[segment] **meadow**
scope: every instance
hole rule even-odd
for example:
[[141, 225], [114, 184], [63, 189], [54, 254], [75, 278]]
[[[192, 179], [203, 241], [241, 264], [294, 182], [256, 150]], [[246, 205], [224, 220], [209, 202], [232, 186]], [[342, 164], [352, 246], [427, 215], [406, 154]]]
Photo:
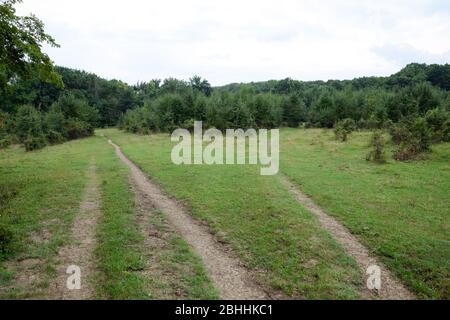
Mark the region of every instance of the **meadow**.
[[[450, 148], [448, 143], [433, 145], [433, 150], [424, 160], [403, 163], [391, 160], [381, 165], [366, 161], [370, 132], [355, 132], [346, 143], [336, 141], [332, 130], [316, 129], [282, 129], [281, 134], [280, 174], [288, 177], [330, 214], [335, 217], [355, 235], [421, 298], [448, 298], [450, 290], [448, 281], [450, 268], [449, 233]], [[173, 166], [170, 161], [171, 145], [166, 134], [143, 136], [122, 133], [116, 130], [109, 130], [104, 133], [122, 146], [125, 153], [168, 192], [187, 203], [196, 217], [205, 221], [240, 253], [250, 268], [265, 270], [267, 283], [289, 294], [310, 298], [349, 297], [360, 283], [352, 272], [355, 268], [351, 258], [344, 256], [338, 245], [321, 232], [314, 219], [304, 208], [294, 202], [277, 177], [260, 177], [256, 166]], [[303, 268], [310, 261], [314, 261], [312, 268]]]
[[[275, 176], [261, 176], [257, 165], [173, 165], [170, 156], [173, 145], [168, 134], [136, 135], [113, 129], [96, 130], [96, 137], [78, 140], [28, 153], [16, 145], [0, 151], [0, 186], [2, 193], [0, 208], [1, 247], [0, 264], [0, 298], [46, 298], [55, 275], [59, 249], [71, 241], [70, 228], [78, 209], [88, 178], [88, 167], [94, 163], [100, 181], [101, 199], [101, 218], [96, 229], [94, 299], [178, 299], [221, 298], [209, 278], [200, 257], [167, 223], [164, 213], [148, 206], [149, 216], [141, 221], [128, 170], [117, 157], [107, 138], [121, 147], [125, 155], [167, 193], [184, 205], [196, 220], [201, 221], [220, 243], [225, 244], [255, 276], [255, 282], [267, 291], [285, 297], [308, 299], [363, 299], [364, 272], [333, 237], [322, 228], [314, 215], [296, 201], [281, 180], [287, 177], [326, 211], [346, 227], [406, 285], [420, 299], [448, 299], [450, 292], [450, 228], [448, 191], [450, 187], [450, 149], [448, 143], [434, 145], [432, 152], [420, 161], [402, 162], [391, 160], [384, 164], [376, 164], [365, 160], [368, 148], [369, 132], [354, 132], [345, 143], [336, 141], [331, 130], [317, 129], [282, 129], [280, 133], [280, 173]], [[141, 229], [147, 224], [162, 244], [152, 248]], [[32, 282], [23, 281], [23, 275], [34, 275]]]

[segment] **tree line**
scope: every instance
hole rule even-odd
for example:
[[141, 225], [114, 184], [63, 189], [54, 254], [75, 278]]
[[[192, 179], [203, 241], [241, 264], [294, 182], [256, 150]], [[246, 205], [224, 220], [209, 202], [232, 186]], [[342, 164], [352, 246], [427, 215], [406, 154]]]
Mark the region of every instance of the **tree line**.
[[[398, 73], [388, 77], [359, 78], [352, 80], [322, 82], [322, 81], [305, 82], [288, 79], [246, 84], [235, 84], [212, 88], [208, 81], [196, 76], [186, 81], [171, 78], [163, 80], [156, 79], [131, 86], [118, 80], [105, 80], [94, 74], [62, 67], [55, 67], [55, 71], [60, 77], [62, 86], [44, 81], [37, 76], [29, 78], [18, 78], [9, 85], [8, 89], [0, 92], [0, 133], [3, 146], [15, 141], [22, 142], [38, 137], [30, 146], [30, 150], [49, 143], [55, 143], [92, 134], [94, 128], [119, 125], [123, 129], [134, 133], [169, 132], [179, 127], [192, 128], [194, 120], [202, 120], [205, 126], [221, 129], [235, 128], [317, 127], [332, 128], [342, 119], [352, 119], [358, 128], [364, 129], [387, 128], [394, 124], [410, 122], [412, 118], [430, 118], [432, 113], [440, 121], [430, 128], [435, 136], [440, 132], [441, 140], [448, 140], [450, 101], [450, 65], [439, 65], [410, 64]], [[19, 131], [24, 128], [31, 128], [27, 134]]]

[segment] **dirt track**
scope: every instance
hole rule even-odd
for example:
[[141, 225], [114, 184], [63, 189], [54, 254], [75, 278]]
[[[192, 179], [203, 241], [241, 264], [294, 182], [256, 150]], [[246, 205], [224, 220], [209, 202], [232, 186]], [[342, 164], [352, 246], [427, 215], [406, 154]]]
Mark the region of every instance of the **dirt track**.
[[109, 140], [109, 144], [113, 145], [119, 158], [131, 169], [131, 174], [136, 186], [143, 193], [148, 196], [155, 207], [165, 213], [168, 221], [172, 226], [186, 241], [202, 259], [206, 269], [213, 283], [219, 292], [222, 299], [265, 299], [269, 298], [265, 291], [256, 284], [253, 276], [228, 249], [216, 241], [207, 228], [192, 217], [183, 206], [175, 200], [164, 194], [158, 185], [150, 181], [142, 171], [124, 155], [119, 147]]
[[[91, 299], [95, 297], [95, 289], [91, 282], [92, 277], [95, 273], [95, 266], [93, 254], [96, 244], [96, 226], [101, 213], [100, 208], [100, 196], [95, 165], [91, 165], [88, 173], [89, 177], [88, 181], [88, 185], [85, 191], [84, 197], [80, 205], [80, 209], [74, 220], [72, 228], [72, 243], [60, 249], [58, 256], [58, 265], [57, 270], [58, 274], [54, 281], [49, 287], [49, 299], [80, 300]], [[81, 276], [81, 289], [77, 290], [68, 290], [66, 283], [70, 274], [66, 274], [67, 268], [72, 265], [80, 266]]]
[[374, 295], [382, 299], [392, 300], [401, 299], [415, 299], [414, 295], [397, 279], [390, 272], [376, 257], [370, 255], [368, 249], [346, 228], [335, 219], [326, 213], [306, 195], [302, 192], [292, 183], [286, 177], [282, 177], [282, 182], [290, 191], [295, 197], [297, 201], [315, 215], [318, 219], [322, 227], [329, 232], [338, 243], [343, 247], [347, 254], [351, 255], [356, 261], [362, 270], [365, 272], [369, 266], [374, 265], [378, 266], [381, 271], [381, 289], [376, 292], [372, 292], [365, 288], [361, 291], [363, 298], [369, 298]]

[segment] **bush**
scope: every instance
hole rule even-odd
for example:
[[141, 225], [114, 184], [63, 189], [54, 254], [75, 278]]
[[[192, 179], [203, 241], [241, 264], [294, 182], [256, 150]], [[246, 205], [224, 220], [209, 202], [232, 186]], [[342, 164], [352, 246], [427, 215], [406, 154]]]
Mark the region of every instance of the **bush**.
[[43, 134], [42, 121], [41, 115], [33, 106], [25, 105], [20, 107], [19, 108], [16, 117], [15, 121], [16, 125], [16, 133], [19, 138], [22, 143], [31, 136], [38, 136]]
[[51, 108], [50, 113], [62, 113], [65, 118], [75, 118], [87, 123], [94, 128], [98, 124], [99, 118], [98, 110], [90, 106], [85, 99], [77, 98], [74, 94], [68, 93], [70, 94], [65, 94], [60, 97], [57, 102], [54, 103]]
[[437, 143], [443, 141], [448, 141], [448, 136], [450, 116], [448, 112], [443, 109], [439, 108], [434, 109], [430, 110], [426, 113], [425, 118], [427, 125], [430, 129], [432, 133], [432, 142]]
[[40, 149], [46, 146], [46, 141], [45, 136], [43, 131], [41, 114], [32, 106], [25, 105], [20, 107], [19, 108], [16, 117], [16, 133], [19, 139], [24, 145], [26, 150], [29, 151]]
[[66, 141], [66, 139], [61, 133], [56, 131], [50, 130], [49, 132], [48, 130], [46, 137], [49, 144], [53, 145], [62, 143]]
[[403, 121], [395, 127], [394, 131], [397, 135], [393, 141], [398, 145], [397, 149], [394, 153], [394, 159], [401, 161], [412, 160], [422, 153], [429, 150], [431, 143], [432, 134], [424, 118], [419, 117], [414, 119], [408, 119]]
[[347, 141], [347, 138], [349, 134], [356, 130], [356, 124], [354, 120], [349, 118], [346, 118], [336, 123], [334, 131], [337, 139], [344, 142]]
[[0, 149], [6, 148], [11, 145], [11, 139], [8, 137], [6, 136], [0, 139]]
[[370, 147], [372, 147], [372, 149], [369, 153], [366, 158], [367, 161], [372, 161], [378, 163], [383, 163], [386, 161], [385, 156], [385, 140], [381, 131], [375, 131], [372, 136], [370, 142]]
[[65, 134], [65, 129], [66, 119], [63, 113], [59, 107], [59, 106], [54, 104], [46, 114], [44, 118], [44, 124], [45, 130], [50, 132], [51, 131], [57, 132], [64, 136]]
[[35, 136], [30, 134], [23, 142], [26, 151], [32, 151], [44, 148], [47, 144], [47, 142], [44, 135], [40, 134]]
[[66, 133], [69, 140], [72, 140], [85, 137], [92, 136], [94, 133], [94, 128], [89, 124], [88, 123], [81, 120], [74, 118], [72, 118], [67, 121], [65, 128]]

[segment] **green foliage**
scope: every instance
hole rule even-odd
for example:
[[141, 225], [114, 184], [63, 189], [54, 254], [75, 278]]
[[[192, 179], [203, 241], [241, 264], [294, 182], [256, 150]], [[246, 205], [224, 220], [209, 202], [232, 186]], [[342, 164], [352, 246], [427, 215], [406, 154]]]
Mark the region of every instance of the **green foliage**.
[[371, 151], [369, 153], [366, 158], [367, 161], [372, 161], [378, 163], [383, 163], [386, 161], [385, 152], [385, 146], [386, 144], [383, 135], [382, 131], [378, 130], [374, 131], [370, 140], [370, 142], [369, 146], [371, 147]]
[[430, 110], [426, 113], [425, 118], [426, 122], [432, 133], [432, 141], [436, 143], [443, 141], [449, 141], [449, 131], [450, 117], [450, 113], [441, 108], [437, 108]]
[[302, 98], [297, 95], [290, 95], [284, 99], [282, 104], [283, 112], [283, 121], [287, 126], [292, 127], [298, 127], [300, 123], [306, 120], [306, 107], [304, 102]]
[[6, 148], [11, 145], [11, 141], [9, 137], [3, 137], [5, 138], [0, 138], [0, 149], [2, 149]]
[[52, 131], [58, 132], [62, 134], [65, 130], [64, 128], [66, 119], [64, 114], [61, 109], [59, 105], [56, 104], [55, 103], [45, 115], [44, 120], [44, 125], [47, 130]]
[[355, 131], [357, 127], [355, 122], [353, 119], [347, 118], [336, 123], [334, 131], [337, 139], [343, 142], [347, 141], [347, 139], [348, 135]]
[[401, 123], [394, 127], [393, 132], [393, 142], [398, 145], [394, 153], [394, 159], [401, 161], [405, 161], [414, 159], [424, 152], [429, 151], [432, 137], [432, 132], [428, 126], [424, 118], [418, 117], [416, 118], [411, 118], [403, 120]]
[[98, 123], [99, 116], [97, 110], [90, 106], [86, 100], [82, 98], [78, 98], [73, 94], [68, 93], [61, 96], [52, 106], [52, 112], [59, 112], [63, 114], [67, 118], [75, 118], [79, 119], [84, 122], [88, 123], [90, 126], [95, 127]]
[[71, 118], [67, 120], [67, 121], [65, 129], [66, 131], [67, 139], [71, 140], [92, 136], [94, 133], [94, 128], [88, 123], [82, 120], [75, 118]]
[[11, 229], [11, 228], [5, 225], [1, 224], [0, 225], [0, 259], [1, 261], [2, 257], [10, 253], [11, 252], [11, 248], [14, 241], [14, 234]]
[[33, 106], [27, 105], [19, 107], [15, 119], [15, 126], [14, 131], [20, 142], [24, 144], [26, 150], [30, 151], [42, 148], [48, 143], [53, 144], [61, 143], [67, 140], [77, 139], [93, 135], [95, 126], [98, 120], [98, 111], [88, 105], [86, 101], [69, 94], [61, 96], [50, 108], [47, 113], [38, 112]]
[[39, 133], [41, 134], [34, 135], [30, 134], [23, 140], [23, 144], [25, 148], [26, 151], [32, 151], [44, 148], [46, 146], [47, 142], [46, 138], [43, 133]]
[[[44, 135], [43, 131], [41, 114], [33, 106], [27, 105], [19, 107], [19, 108], [15, 118], [16, 134], [21, 142], [23, 143], [27, 140], [30, 144], [32, 137], [40, 137]], [[38, 143], [31, 143], [31, 145], [41, 145]]]
[[11, 121], [10, 117], [8, 113], [2, 112], [0, 110], [0, 149], [8, 147], [11, 143], [11, 138], [9, 134], [10, 134]]
[[193, 89], [198, 91], [202, 93], [206, 96], [210, 96], [212, 92], [212, 90], [211, 86], [207, 80], [205, 79], [202, 80], [201, 77], [197, 76], [195, 76], [190, 79], [190, 84]]
[[41, 52], [42, 45], [46, 43], [54, 47], [58, 46], [53, 38], [49, 35], [45, 33], [44, 24], [37, 17], [33, 15], [22, 17], [17, 16], [14, 5], [22, 1], [19, 0], [5, 0], [0, 5], [0, 76], [0, 91], [8, 90], [12, 79], [20, 78], [28, 79], [37, 74], [41, 80], [62, 87], [61, 77], [55, 71], [52, 62], [46, 53]]

